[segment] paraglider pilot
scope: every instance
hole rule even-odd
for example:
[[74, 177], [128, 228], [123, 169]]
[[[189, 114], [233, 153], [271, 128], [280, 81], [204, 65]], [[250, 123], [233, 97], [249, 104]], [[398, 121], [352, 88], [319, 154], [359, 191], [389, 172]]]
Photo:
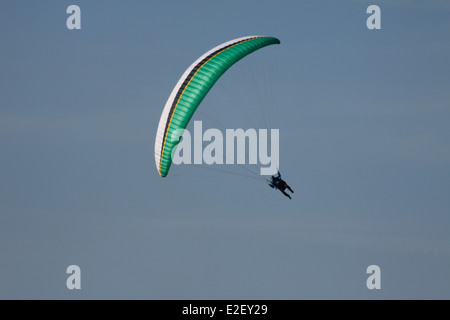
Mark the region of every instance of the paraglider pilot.
[[287, 193], [285, 191], [286, 187], [290, 192], [294, 193], [294, 192], [288, 184], [282, 179], [281, 180], [281, 175], [279, 171], [278, 171], [276, 175], [271, 176], [270, 180], [268, 184], [272, 188], [280, 190], [284, 195], [290, 199], [291, 199], [291, 196]]

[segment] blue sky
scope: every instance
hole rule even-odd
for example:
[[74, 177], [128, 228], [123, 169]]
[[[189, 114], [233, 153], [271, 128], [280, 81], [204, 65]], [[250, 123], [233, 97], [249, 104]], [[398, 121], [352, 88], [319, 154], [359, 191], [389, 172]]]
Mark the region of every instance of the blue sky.
[[[447, 1], [193, 1], [1, 1], [0, 6], [0, 246], [0, 299], [434, 299], [448, 299], [450, 260], [450, 150], [449, 107], [450, 7]], [[253, 34], [272, 35], [282, 40], [279, 46], [264, 49], [240, 61], [222, 77], [200, 106], [198, 116], [206, 126], [216, 127], [215, 119], [225, 126], [247, 128], [270, 121], [280, 129], [280, 170], [295, 192], [291, 201], [257, 180], [192, 166], [174, 166], [166, 179], [159, 176], [154, 163], [154, 139], [162, 109], [174, 85], [187, 67], [204, 52], [225, 41]], [[381, 267], [382, 290], [367, 290], [365, 269], [373, 263]], [[81, 266], [82, 290], [67, 290], [65, 269], [72, 264]], [[66, 8], [73, 3], [81, 7], [81, 30], [71, 31], [66, 28]], [[381, 6], [381, 30], [366, 29], [366, 8], [373, 3]], [[250, 120], [242, 110], [257, 110], [270, 99], [275, 100], [275, 117], [264, 119], [263, 112]], [[245, 174], [239, 167], [226, 167], [228, 171]], [[265, 91], [264, 80], [270, 80], [272, 92]]]

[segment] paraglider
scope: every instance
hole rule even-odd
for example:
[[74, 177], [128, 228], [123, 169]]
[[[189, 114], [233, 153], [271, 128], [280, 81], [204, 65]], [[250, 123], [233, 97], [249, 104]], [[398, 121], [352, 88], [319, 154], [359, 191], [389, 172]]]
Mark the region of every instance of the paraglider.
[[[275, 44], [280, 44], [280, 40], [274, 37], [266, 36], [248, 36], [229, 41], [215, 47], [204, 54], [193, 63], [190, 66], [183, 74], [172, 91], [166, 103], [161, 115], [157, 131], [155, 142], [155, 161], [158, 172], [162, 178], [167, 176], [172, 163], [172, 157], [182, 139], [182, 135], [189, 123], [192, 117], [207, 94], [221, 76], [232, 66], [240, 60], [250, 54], [264, 47]], [[272, 176], [269, 184], [272, 188], [280, 190], [283, 194], [291, 199], [291, 196], [284, 191], [287, 189], [293, 193], [291, 187], [282, 179], [279, 170], [277, 174]]]
[[294, 193], [294, 192], [290, 186], [281, 178], [281, 175], [279, 171], [278, 171], [276, 175], [271, 176], [270, 181], [268, 181], [268, 185], [272, 188], [280, 190], [284, 195], [290, 199], [291, 199], [291, 197], [286, 191], [285, 193], [285, 189], [287, 189], [291, 192]]

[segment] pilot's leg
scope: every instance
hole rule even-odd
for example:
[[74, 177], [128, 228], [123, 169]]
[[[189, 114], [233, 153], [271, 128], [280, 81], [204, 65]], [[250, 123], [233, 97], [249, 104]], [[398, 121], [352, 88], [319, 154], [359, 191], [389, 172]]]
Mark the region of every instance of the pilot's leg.
[[285, 190], [280, 190], [284, 195], [290, 199], [291, 199], [291, 196], [284, 191]]

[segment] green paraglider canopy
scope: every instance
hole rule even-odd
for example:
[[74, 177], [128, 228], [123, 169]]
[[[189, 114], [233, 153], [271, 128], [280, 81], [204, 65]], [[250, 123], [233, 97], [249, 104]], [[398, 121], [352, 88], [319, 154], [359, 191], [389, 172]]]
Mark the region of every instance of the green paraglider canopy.
[[155, 143], [155, 160], [158, 171], [162, 177], [167, 176], [169, 170], [172, 162], [172, 152], [179, 142], [179, 139], [173, 139], [174, 136], [180, 136], [180, 132], [186, 128], [191, 118], [206, 95], [216, 82], [230, 67], [241, 59], [253, 52], [268, 45], [281, 43], [277, 38], [265, 36], [250, 36], [229, 41], [218, 46], [207, 52], [198, 59], [187, 69], [179, 80], [168, 99], [162, 113], [157, 132]]

